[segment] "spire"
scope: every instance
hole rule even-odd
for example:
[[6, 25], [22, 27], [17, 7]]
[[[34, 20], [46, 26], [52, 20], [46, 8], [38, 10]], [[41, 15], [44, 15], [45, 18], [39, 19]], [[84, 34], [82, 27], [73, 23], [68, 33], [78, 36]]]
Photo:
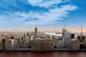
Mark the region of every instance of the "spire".
[[63, 28], [64, 30], [66, 27], [66, 25], [64, 21]]
[[83, 35], [83, 28], [81, 24], [81, 38]]
[[66, 31], [66, 26], [64, 21], [63, 24], [63, 25], [62, 33], [63, 37]]

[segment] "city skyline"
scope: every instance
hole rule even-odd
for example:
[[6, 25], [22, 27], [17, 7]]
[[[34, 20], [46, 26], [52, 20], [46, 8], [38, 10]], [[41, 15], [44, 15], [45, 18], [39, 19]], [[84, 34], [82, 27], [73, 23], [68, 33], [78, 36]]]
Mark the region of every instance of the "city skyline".
[[85, 20], [86, 16], [85, 17], [86, 13], [86, 5], [85, 1], [79, 0], [8, 0], [10, 1], [6, 0], [1, 0], [0, 3], [0, 31], [20, 31], [18, 30], [23, 31], [33, 31], [33, 30], [36, 25], [39, 29], [39, 31], [61, 31], [65, 24], [65, 28], [69, 30], [69, 31], [76, 32], [80, 32], [81, 26], [82, 24], [83, 28], [83, 32], [86, 32], [86, 18]]

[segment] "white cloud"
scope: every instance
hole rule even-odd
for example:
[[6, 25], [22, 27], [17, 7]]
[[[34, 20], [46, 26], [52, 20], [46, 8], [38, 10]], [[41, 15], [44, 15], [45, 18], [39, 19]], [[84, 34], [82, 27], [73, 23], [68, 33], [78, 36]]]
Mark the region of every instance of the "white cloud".
[[35, 5], [40, 3], [44, 0], [28, 0], [29, 3], [33, 5]]
[[[71, 1], [69, 0], [28, 0], [28, 3], [32, 5], [33, 6], [43, 7], [48, 9], [49, 11], [48, 12], [44, 12], [40, 14], [40, 12], [34, 12], [32, 11], [27, 14], [29, 16], [33, 18], [35, 18], [39, 19], [38, 22], [40, 24], [44, 24], [55, 23], [56, 19], [58, 22], [58, 20], [62, 20], [63, 18], [61, 17], [67, 17], [71, 10], [72, 11], [73, 11], [77, 9], [77, 6], [76, 5], [68, 4], [64, 4], [60, 7], [54, 7], [56, 3], [56, 5], [58, 5], [62, 3], [66, 3]], [[51, 8], [52, 7], [54, 8]], [[41, 10], [41, 9], [40, 8], [40, 10]], [[34, 20], [34, 22], [35, 22], [35, 21]], [[37, 22], [37, 21], [36, 20], [36, 22]]]
[[31, 6], [36, 6], [48, 8], [54, 6], [52, 5], [63, 3], [71, 1], [69, 0], [27, 0], [29, 4], [33, 5]]
[[[18, 11], [19, 12], [14, 12], [13, 15], [4, 15], [0, 16], [0, 19], [4, 19], [0, 21], [3, 22], [1, 21], [7, 22], [12, 21], [13, 23], [17, 25], [20, 24], [29, 24], [27, 23], [32, 24], [36, 24], [34, 23], [43, 24], [48, 24], [53, 23], [57, 20], [62, 20], [62, 17], [67, 17], [70, 12], [68, 11], [72, 11], [76, 9], [77, 9], [77, 7], [73, 5], [74, 6], [70, 5], [65, 5], [60, 8], [49, 9], [49, 11], [47, 12], [42, 13], [38, 12], [31, 11], [27, 13]], [[24, 22], [24, 20], [28, 19], [27, 20], [29, 21]], [[34, 20], [34, 19], [38, 19], [39, 20]]]
[[[40, 12], [34, 12], [34, 11], [31, 11], [27, 13], [24, 13], [24, 12], [17, 12], [15, 13], [17, 16], [22, 16], [18, 18], [18, 17], [16, 18], [19, 19], [17, 21], [19, 20], [19, 21], [22, 20], [22, 23], [25, 19], [28, 19], [29, 21], [24, 22], [24, 24], [35, 24], [36, 22], [37, 24], [50, 24], [50, 23], [55, 23], [56, 20], [58, 21], [58, 20], [63, 20], [63, 18], [62, 17], [67, 17], [70, 12], [70, 11], [76, 10], [77, 8], [76, 6], [73, 5], [64, 5], [64, 6], [62, 6], [61, 8], [54, 8], [54, 9], [49, 9], [49, 11], [48, 12], [40, 13]], [[37, 19], [37, 20], [33, 20], [33, 19]], [[16, 21], [16, 20], [15, 20]], [[16, 23], [17, 23], [17, 22]]]
[[[60, 7], [49, 8], [55, 5], [53, 4], [57, 4], [57, 5], [61, 3], [69, 2], [71, 0], [63, 0], [65, 1], [61, 0], [28, 0], [29, 4], [31, 4], [33, 6], [43, 7], [48, 9], [48, 11], [47, 12], [43, 12], [39, 13], [41, 12], [37, 10], [38, 11], [32, 11], [34, 10], [26, 12], [22, 12], [18, 11], [13, 13], [9, 15], [0, 15], [0, 21], [1, 23], [0, 24], [7, 24], [5, 23], [13, 24], [13, 26], [20, 26], [20, 25], [24, 26], [36, 24], [36, 23], [40, 25], [43, 24], [52, 24], [56, 22], [57, 21], [58, 23], [58, 20], [63, 20], [63, 17], [67, 17], [71, 10], [72, 11], [73, 11], [77, 9], [77, 6], [75, 5], [69, 4], [65, 4]], [[25, 21], [26, 20], [28, 21]]]

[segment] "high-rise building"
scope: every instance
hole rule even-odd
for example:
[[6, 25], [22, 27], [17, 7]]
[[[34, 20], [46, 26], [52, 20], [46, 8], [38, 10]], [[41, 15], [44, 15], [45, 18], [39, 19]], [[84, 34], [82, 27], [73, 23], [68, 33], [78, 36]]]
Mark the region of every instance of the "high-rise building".
[[37, 27], [35, 27], [34, 36], [34, 38], [37, 38], [37, 35], [38, 31]]
[[6, 40], [4, 39], [2, 39], [2, 43], [1, 46], [2, 44], [2, 49], [5, 49], [6, 47]]

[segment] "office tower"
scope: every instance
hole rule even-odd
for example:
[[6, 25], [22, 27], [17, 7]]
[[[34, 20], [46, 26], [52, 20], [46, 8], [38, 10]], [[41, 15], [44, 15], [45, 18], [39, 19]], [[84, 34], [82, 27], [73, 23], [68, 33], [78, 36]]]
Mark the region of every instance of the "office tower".
[[63, 38], [62, 39], [62, 43], [65, 48], [70, 48], [70, 44], [71, 38], [71, 32], [65, 32]]
[[33, 52], [34, 51], [49, 51], [53, 49], [54, 43], [53, 39], [48, 38], [44, 39], [46, 38], [41, 39], [43, 38], [37, 38], [33, 40], [32, 39], [32, 44], [31, 44]]
[[38, 30], [36, 26], [35, 29], [34, 34], [34, 38], [37, 38], [37, 32], [38, 34], [37, 30]]
[[1, 46], [2, 44], [2, 49], [5, 49], [6, 47], [6, 40], [4, 39], [2, 39], [2, 43]]
[[80, 48], [80, 41], [76, 39], [71, 39], [71, 49], [74, 50], [79, 50]]

